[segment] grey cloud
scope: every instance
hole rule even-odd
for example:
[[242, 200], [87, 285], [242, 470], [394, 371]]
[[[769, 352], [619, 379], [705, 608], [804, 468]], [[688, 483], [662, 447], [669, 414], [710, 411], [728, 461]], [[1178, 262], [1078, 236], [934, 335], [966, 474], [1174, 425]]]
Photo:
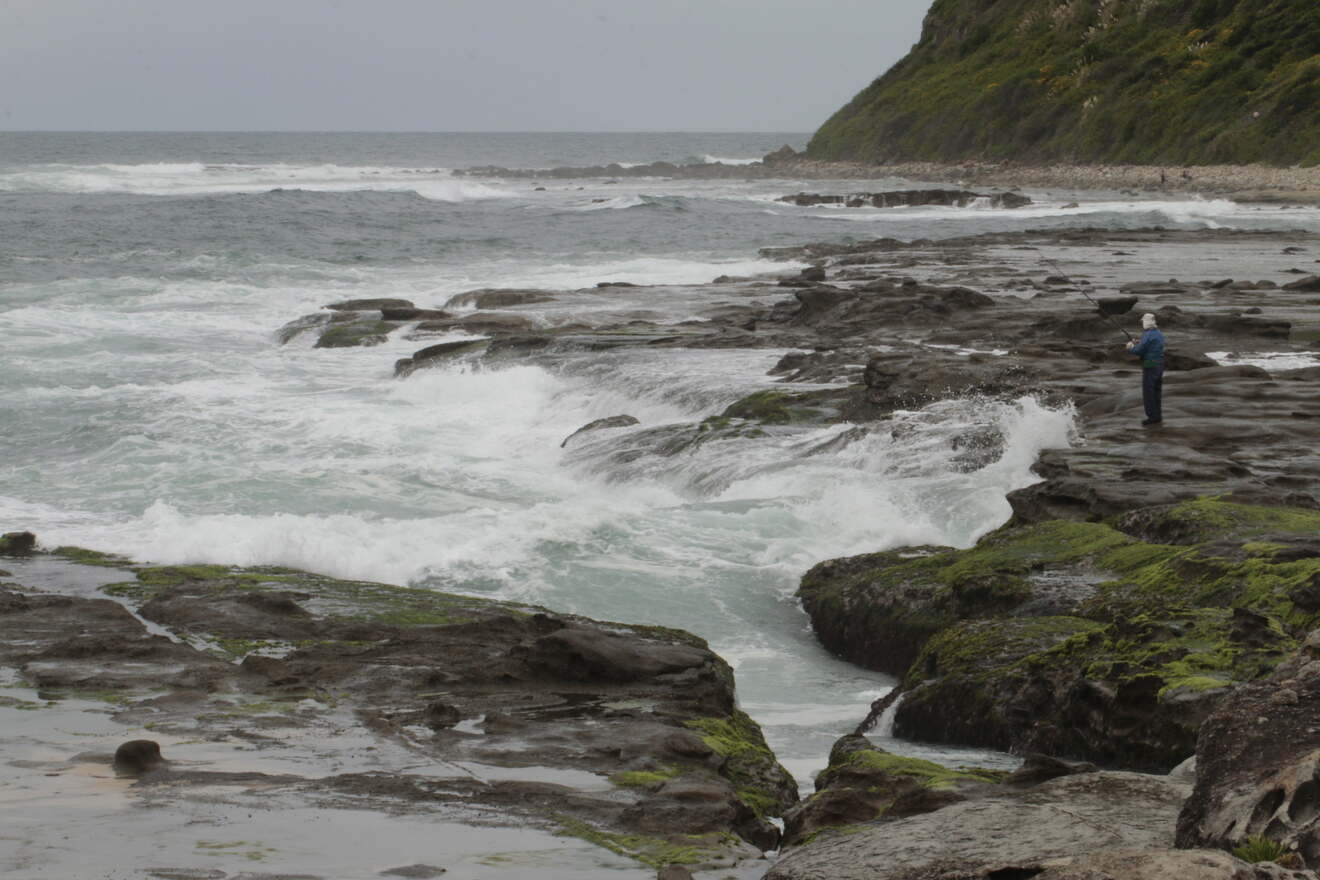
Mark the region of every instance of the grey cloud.
[[5, 0], [0, 6], [0, 129], [297, 130], [767, 130], [810, 130], [906, 52], [915, 39], [929, 0], [629, 0], [230, 0], [220, 3], [185, 0]]

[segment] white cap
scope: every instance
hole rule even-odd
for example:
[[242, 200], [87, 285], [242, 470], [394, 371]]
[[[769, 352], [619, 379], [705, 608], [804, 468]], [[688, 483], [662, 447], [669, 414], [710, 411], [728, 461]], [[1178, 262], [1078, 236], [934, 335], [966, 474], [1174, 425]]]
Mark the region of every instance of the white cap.
[[1153, 329], [1157, 326], [1155, 314], [1151, 313], [1146, 313], [1142, 315], [1142, 325], [1143, 329]]

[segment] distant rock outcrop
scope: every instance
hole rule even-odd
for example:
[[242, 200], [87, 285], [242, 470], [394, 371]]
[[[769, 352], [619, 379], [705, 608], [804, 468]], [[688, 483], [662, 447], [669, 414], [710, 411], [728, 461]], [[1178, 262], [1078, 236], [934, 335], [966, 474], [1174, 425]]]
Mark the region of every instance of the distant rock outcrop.
[[931, 205], [957, 207], [966, 207], [978, 203], [994, 208], [1016, 208], [1031, 204], [1031, 198], [1016, 193], [1006, 192], [987, 195], [961, 190], [915, 190], [872, 193], [854, 193], [843, 195], [829, 195], [801, 193], [782, 197], [778, 200], [801, 206], [826, 205], [842, 205], [849, 208], [862, 207], [884, 208], [905, 206], [910, 207]]

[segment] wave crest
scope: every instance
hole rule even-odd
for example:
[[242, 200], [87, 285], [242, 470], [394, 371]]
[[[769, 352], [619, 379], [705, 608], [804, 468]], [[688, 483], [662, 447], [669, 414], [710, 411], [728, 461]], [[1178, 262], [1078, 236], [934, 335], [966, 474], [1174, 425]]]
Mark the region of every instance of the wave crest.
[[329, 192], [379, 191], [388, 192], [413, 192], [427, 199], [451, 202], [515, 196], [514, 192], [482, 183], [452, 177], [451, 169], [390, 167], [385, 166], [208, 164], [188, 162], [180, 163], [108, 164], [82, 165], [54, 164], [32, 166], [0, 175], [0, 192], [43, 192], [81, 194], [111, 193], [160, 196], [259, 193], [278, 189]]

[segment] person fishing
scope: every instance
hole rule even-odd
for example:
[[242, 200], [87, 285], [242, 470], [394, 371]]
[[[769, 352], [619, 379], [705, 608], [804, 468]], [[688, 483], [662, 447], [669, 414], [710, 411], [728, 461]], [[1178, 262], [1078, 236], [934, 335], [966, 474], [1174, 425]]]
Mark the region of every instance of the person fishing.
[[1143, 333], [1139, 341], [1127, 341], [1126, 346], [1128, 353], [1142, 360], [1142, 382], [1143, 402], [1146, 418], [1141, 424], [1147, 426], [1162, 423], [1162, 382], [1164, 371], [1165, 339], [1158, 327], [1154, 313], [1147, 313], [1142, 316]]

